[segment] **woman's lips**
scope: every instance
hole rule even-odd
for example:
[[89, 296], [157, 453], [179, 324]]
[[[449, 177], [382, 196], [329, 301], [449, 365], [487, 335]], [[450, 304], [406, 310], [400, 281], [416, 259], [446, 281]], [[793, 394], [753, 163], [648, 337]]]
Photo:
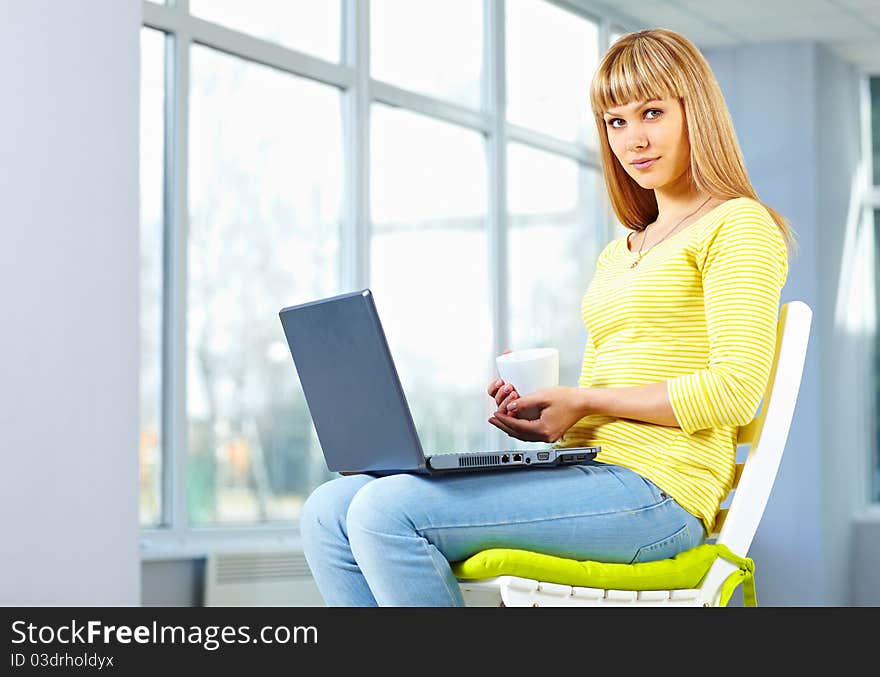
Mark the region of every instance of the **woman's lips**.
[[640, 170], [645, 170], [649, 168], [655, 164], [660, 158], [656, 158], [642, 163], [633, 163], [632, 166]]

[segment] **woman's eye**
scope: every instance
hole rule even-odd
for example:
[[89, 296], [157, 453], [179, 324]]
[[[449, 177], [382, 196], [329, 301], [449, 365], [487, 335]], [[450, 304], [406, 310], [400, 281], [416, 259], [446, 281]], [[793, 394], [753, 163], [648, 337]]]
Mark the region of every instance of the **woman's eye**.
[[[618, 121], [625, 122], [620, 118], [615, 118], [608, 120], [607, 124], [611, 127], [616, 129], [620, 127], [613, 124]], [[645, 116], [649, 113], [657, 113], [662, 116], [662, 111], [658, 109], [647, 109], [645, 112]], [[653, 116], [648, 119], [652, 120], [656, 119], [660, 116]]]

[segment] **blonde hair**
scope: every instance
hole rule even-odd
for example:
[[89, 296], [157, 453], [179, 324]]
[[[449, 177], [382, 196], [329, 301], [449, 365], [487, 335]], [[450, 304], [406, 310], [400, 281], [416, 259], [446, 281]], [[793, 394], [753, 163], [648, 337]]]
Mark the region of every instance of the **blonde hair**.
[[590, 100], [597, 126], [603, 172], [612, 207], [620, 222], [632, 230], [641, 231], [658, 217], [658, 207], [653, 189], [644, 189], [621, 167], [608, 142], [603, 115], [608, 109], [633, 102], [676, 97], [681, 102], [691, 150], [689, 176], [693, 189], [724, 200], [747, 196], [761, 203], [779, 227], [790, 255], [798, 247], [793, 230], [785, 217], [759, 200], [748, 177], [731, 118], [720, 88], [710, 66], [695, 45], [682, 35], [663, 27], [624, 34], [606, 52], [591, 83]]

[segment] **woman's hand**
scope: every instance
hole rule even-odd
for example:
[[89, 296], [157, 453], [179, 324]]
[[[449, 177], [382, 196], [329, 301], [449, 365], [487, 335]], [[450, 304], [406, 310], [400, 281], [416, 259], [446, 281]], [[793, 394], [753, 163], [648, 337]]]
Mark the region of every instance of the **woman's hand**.
[[[555, 386], [536, 391], [530, 395], [519, 397], [505, 405], [509, 412], [503, 413], [496, 411], [488, 421], [511, 436], [524, 441], [541, 442], [557, 442], [567, 430], [579, 420], [589, 414], [586, 396], [588, 389], [577, 387]], [[534, 406], [541, 413], [537, 420], [523, 420], [516, 417], [517, 411]]]
[[[512, 384], [507, 384], [500, 378], [493, 381], [488, 384], [487, 391], [490, 397], [494, 398], [497, 406], [496, 414], [508, 414], [507, 405], [520, 397]], [[502, 354], [510, 353], [511, 349], [505, 349]]]
[[488, 394], [496, 400], [497, 408], [496, 414], [503, 414], [508, 413], [507, 405], [519, 398], [519, 395], [511, 384], [505, 384], [503, 380], [498, 379], [488, 384]]
[[[492, 381], [486, 389], [490, 397], [494, 399], [498, 408], [494, 414], [507, 414], [507, 405], [519, 398], [519, 394], [516, 390], [510, 383], [506, 383], [499, 378]], [[505, 350], [504, 353], [509, 353], [509, 350]]]

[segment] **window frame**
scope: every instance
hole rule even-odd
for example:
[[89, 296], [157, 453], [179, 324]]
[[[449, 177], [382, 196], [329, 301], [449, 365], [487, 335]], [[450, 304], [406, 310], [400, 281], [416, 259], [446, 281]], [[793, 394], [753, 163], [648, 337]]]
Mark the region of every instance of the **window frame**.
[[[161, 518], [158, 526], [141, 526], [141, 559], [155, 560], [200, 556], [217, 548], [241, 544], [251, 547], [257, 542], [280, 546], [297, 546], [299, 539], [296, 519], [283, 527], [275, 523], [223, 524], [193, 527], [188, 524], [186, 497], [187, 425], [186, 359], [188, 200], [190, 45], [198, 44], [250, 61], [339, 88], [343, 99], [344, 189], [340, 284], [347, 289], [367, 286], [369, 278], [370, 110], [373, 103], [384, 103], [477, 131], [486, 138], [488, 207], [487, 216], [488, 260], [493, 347], [496, 355], [506, 348], [509, 316], [505, 291], [507, 271], [507, 145], [514, 141], [573, 160], [587, 168], [602, 172], [598, 150], [508, 123], [505, 114], [505, 0], [483, 0], [484, 22], [482, 104], [477, 110], [375, 80], [370, 75], [370, 0], [341, 0], [341, 40], [338, 64], [190, 15], [189, 0], [177, 0], [170, 6], [144, 0], [142, 25], [165, 33], [165, 124], [163, 222], [164, 237], [161, 380]], [[536, 0], [556, 5], [599, 26], [598, 57], [608, 48], [610, 35], [637, 29], [615, 14], [600, 16], [575, 0]], [[614, 218], [607, 200], [601, 212], [607, 215], [596, 236], [604, 240], [614, 235]], [[505, 437], [500, 430], [487, 430], [487, 445], [504, 444]], [[489, 374], [495, 365], [487, 364]]]

